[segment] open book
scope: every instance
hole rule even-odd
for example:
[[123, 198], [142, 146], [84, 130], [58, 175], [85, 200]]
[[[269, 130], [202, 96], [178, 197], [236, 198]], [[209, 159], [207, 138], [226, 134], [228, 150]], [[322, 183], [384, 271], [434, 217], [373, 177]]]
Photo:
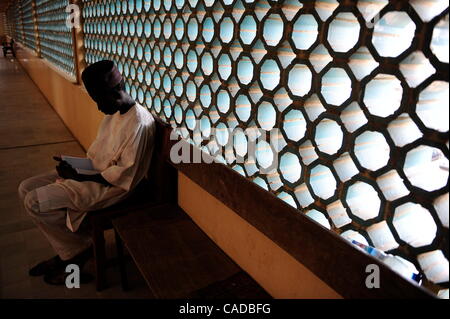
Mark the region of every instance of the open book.
[[77, 172], [77, 173], [87, 175], [93, 175], [101, 173], [93, 168], [92, 161], [88, 158], [84, 158], [62, 155], [61, 158], [63, 160], [70, 164]]

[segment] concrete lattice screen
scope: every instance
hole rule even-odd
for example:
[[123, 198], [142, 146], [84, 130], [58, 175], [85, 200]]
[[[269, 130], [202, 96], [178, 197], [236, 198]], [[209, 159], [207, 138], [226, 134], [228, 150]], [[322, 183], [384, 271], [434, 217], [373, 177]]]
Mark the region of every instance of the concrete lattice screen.
[[[410, 261], [426, 276], [424, 284], [436, 293], [448, 294], [448, 129], [449, 90], [448, 75], [448, 1], [434, 0], [387, 1], [383, 0], [338, 1], [332, 0], [307, 1], [221, 0], [131, 0], [127, 1], [94, 0], [82, 2], [85, 57], [87, 64], [103, 59], [114, 60], [125, 77], [128, 92], [154, 114], [177, 127], [180, 135], [213, 156], [323, 225], [347, 238], [353, 238]], [[249, 153], [248, 147], [257, 136], [243, 132], [250, 127], [277, 133], [256, 141], [256, 153]], [[274, 162], [276, 170], [266, 171]]]
[[74, 77], [75, 69], [72, 30], [66, 26], [66, 21], [67, 17], [66, 8], [69, 4], [69, 0], [19, 0], [15, 4], [10, 6], [7, 12], [7, 24], [12, 31], [10, 35], [19, 42], [38, 53], [43, 58], [49, 61], [60, 70]]
[[66, 19], [67, 17], [66, 8], [69, 3], [69, 0], [59, 0], [55, 1], [51, 0], [36, 0], [36, 8], [37, 26], [40, 44], [40, 52], [42, 57], [50, 61], [64, 71], [72, 75], [75, 73], [74, 53], [72, 31], [66, 25]]

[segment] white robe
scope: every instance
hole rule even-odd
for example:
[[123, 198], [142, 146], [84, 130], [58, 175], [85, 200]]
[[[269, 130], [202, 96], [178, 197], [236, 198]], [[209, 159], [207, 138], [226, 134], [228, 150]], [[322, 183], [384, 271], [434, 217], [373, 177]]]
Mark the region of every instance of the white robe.
[[92, 162], [95, 169], [101, 172], [102, 177], [114, 186], [107, 186], [94, 182], [80, 182], [68, 179], [56, 181], [58, 185], [64, 188], [77, 210], [68, 209], [66, 222], [69, 230], [76, 231], [84, 218], [87, 212], [107, 207], [123, 199], [147, 174], [153, 151], [155, 127], [155, 121], [153, 117], [143, 106], [136, 104], [124, 114], [116, 113], [112, 115], [106, 115], [101, 124], [96, 138], [88, 150], [87, 156]]

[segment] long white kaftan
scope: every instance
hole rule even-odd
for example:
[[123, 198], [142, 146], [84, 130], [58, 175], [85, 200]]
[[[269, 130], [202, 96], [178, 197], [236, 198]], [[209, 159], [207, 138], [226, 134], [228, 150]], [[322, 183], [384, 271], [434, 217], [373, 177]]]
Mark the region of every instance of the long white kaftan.
[[123, 199], [127, 194], [147, 173], [153, 151], [153, 141], [155, 129], [155, 121], [153, 117], [143, 106], [136, 104], [124, 114], [117, 112], [112, 115], [106, 115], [102, 122], [95, 140], [88, 150], [87, 155], [91, 160], [95, 169], [101, 172], [102, 177], [114, 186], [107, 186], [94, 182], [80, 182], [73, 180], [58, 180], [56, 184], [64, 188], [77, 210], [68, 209], [66, 222], [70, 230], [76, 231], [87, 212], [107, 207]]

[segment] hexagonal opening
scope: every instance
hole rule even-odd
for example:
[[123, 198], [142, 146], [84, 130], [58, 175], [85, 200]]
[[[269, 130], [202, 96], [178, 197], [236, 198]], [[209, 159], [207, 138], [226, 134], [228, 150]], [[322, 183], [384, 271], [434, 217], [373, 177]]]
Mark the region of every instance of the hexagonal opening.
[[322, 78], [321, 94], [328, 103], [333, 105], [338, 106], [345, 102], [351, 95], [352, 88], [352, 84], [350, 79], [345, 70], [341, 68], [331, 68]]
[[318, 157], [317, 152], [316, 154], [315, 148], [309, 140], [303, 143], [299, 148], [299, 152], [302, 160], [305, 165], [308, 165], [315, 161]]
[[316, 125], [315, 137], [314, 139], [319, 150], [324, 153], [331, 155], [335, 154], [342, 146], [343, 138], [343, 133], [341, 128], [338, 123], [330, 119], [326, 118], [321, 120], [317, 126]]
[[183, 21], [181, 18], [177, 18], [175, 22], [174, 28], [174, 32], [176, 39], [180, 41], [183, 38], [185, 30], [185, 26]]
[[406, 58], [401, 62], [399, 67], [407, 82], [409, 86], [414, 88], [421, 84], [425, 80], [432, 75], [436, 71], [429, 61], [421, 51], [417, 51], [412, 53]]
[[315, 9], [322, 21], [326, 21], [333, 13], [335, 10], [339, 5], [338, 1], [336, 0], [319, 0], [315, 1]]
[[413, 247], [421, 247], [432, 243], [436, 235], [437, 227], [429, 211], [422, 207], [421, 205], [413, 203], [406, 203], [395, 208], [395, 212], [393, 220], [393, 224], [400, 238]]
[[279, 112], [283, 112], [290, 104], [291, 106], [292, 101], [289, 96], [286, 90], [282, 87], [274, 94], [274, 99], [275, 105], [276, 105]]
[[217, 106], [219, 110], [222, 114], [224, 114], [228, 112], [230, 107], [230, 97], [229, 93], [225, 90], [223, 90], [223, 89], [219, 91], [217, 95]]
[[354, 14], [349, 12], [342, 12], [337, 14], [333, 21], [329, 25], [328, 35], [327, 39], [330, 45], [335, 52], [347, 52], [353, 48], [358, 41], [359, 37], [360, 30], [360, 26], [358, 21]]
[[269, 102], [264, 101], [259, 105], [258, 110], [257, 119], [260, 127], [265, 130], [269, 131], [275, 126], [277, 114], [273, 105]]
[[420, 0], [410, 0], [410, 4], [425, 23], [430, 21], [444, 11], [449, 5], [448, 1], [444, 0], [430, 0], [426, 1]]
[[390, 201], [396, 200], [409, 194], [409, 190], [406, 187], [402, 178], [401, 178], [396, 170], [390, 170], [390, 171], [378, 177], [376, 181], [382, 192], [385, 198]]
[[372, 219], [378, 216], [380, 208], [381, 201], [377, 193], [373, 187], [365, 182], [357, 181], [348, 188], [345, 200], [351, 211], [353, 215], [357, 216], [363, 220], [367, 220]]
[[197, 89], [195, 83], [191, 80], [187, 82], [186, 87], [186, 93], [187, 99], [191, 102], [195, 102], [197, 95]]
[[282, 10], [286, 18], [290, 21], [293, 19], [298, 12], [299, 10], [303, 8], [303, 4], [301, 3], [297, 0], [285, 0], [283, 4]]
[[448, 181], [449, 173], [449, 161], [445, 156], [440, 149], [424, 145], [421, 145], [409, 151], [406, 156], [404, 167], [404, 171], [411, 184], [427, 191], [433, 191], [445, 187]]
[[204, 138], [208, 138], [210, 136], [211, 132], [211, 123], [209, 119], [205, 114], [200, 120], [200, 131], [202, 135]]
[[172, 81], [168, 74], [165, 74], [163, 78], [163, 88], [166, 93], [170, 93], [172, 88]]
[[235, 107], [235, 111], [237, 116], [242, 122], [246, 122], [249, 120], [251, 113], [252, 107], [250, 101], [246, 95], [241, 94], [236, 98]]
[[229, 43], [233, 40], [234, 30], [234, 23], [232, 19], [228, 17], [225, 17], [222, 21], [220, 25], [220, 31], [219, 36], [220, 34], [220, 39], [225, 43]]
[[311, 195], [306, 184], [302, 184], [298, 186], [297, 186], [294, 191], [296, 197], [301, 206], [302, 207], [306, 207], [313, 203], [315, 201], [314, 200]]
[[190, 72], [194, 74], [197, 69], [198, 65], [198, 58], [197, 54], [194, 50], [190, 50], [187, 55], [187, 67]]
[[315, 195], [325, 200], [334, 196], [336, 190], [337, 184], [335, 179], [330, 169], [323, 165], [319, 164], [311, 170], [309, 182]]
[[348, 63], [353, 73], [358, 80], [362, 79], [368, 75], [375, 69], [380, 65], [372, 56], [370, 52], [367, 47], [361, 47], [351, 56]]
[[270, 144], [265, 141], [259, 141], [256, 146], [255, 153], [257, 162], [259, 166], [265, 169], [269, 168], [272, 164], [274, 161], [274, 154]]
[[394, 75], [386, 74], [379, 74], [373, 78], [366, 86], [364, 94], [364, 102], [369, 112], [374, 115], [382, 117], [386, 117], [392, 115], [400, 107], [402, 98], [403, 90], [400, 82]]
[[252, 62], [250, 58], [245, 56], [242, 56], [238, 63], [237, 68], [237, 75], [240, 82], [245, 85], [250, 83], [253, 79], [254, 73], [254, 67]]
[[367, 228], [367, 232], [373, 243], [376, 248], [384, 251], [388, 251], [396, 248], [400, 245], [396, 241], [386, 221], [384, 221], [374, 224]]
[[388, 163], [390, 155], [390, 148], [386, 141], [382, 133], [371, 131], [365, 131], [356, 138], [355, 141], [354, 152], [361, 166], [373, 171], [377, 170], [383, 167]]
[[210, 87], [207, 85], [203, 85], [200, 90], [200, 101], [203, 107], [205, 108], [209, 108], [211, 104], [212, 99], [212, 95]]
[[312, 74], [310, 70], [307, 65], [301, 64], [295, 64], [288, 74], [288, 86], [293, 95], [301, 97], [309, 93], [311, 88], [312, 78]]
[[440, 249], [424, 253], [418, 255], [417, 259], [427, 279], [434, 283], [444, 283], [449, 281], [449, 263], [447, 259]]
[[195, 111], [189, 110], [186, 111], [186, 115], [184, 119], [184, 120], [186, 124], [186, 127], [192, 131], [194, 130], [197, 123], [196, 122], [196, 118], [194, 112]]
[[243, 129], [236, 129], [232, 131], [233, 144], [234, 148], [235, 151], [238, 156], [243, 157], [247, 154], [248, 149], [248, 145], [247, 138], [245, 134], [242, 130]]
[[299, 159], [295, 154], [288, 152], [281, 156], [280, 163], [280, 170], [282, 175], [284, 179], [291, 183], [294, 183], [300, 179], [302, 170]]
[[278, 172], [274, 170], [266, 175], [270, 187], [272, 191], [276, 191], [280, 189], [283, 185], [283, 183]]
[[442, 81], [434, 81], [420, 93], [418, 102], [416, 106], [416, 113], [425, 126], [432, 129], [442, 132], [449, 132], [449, 83]]
[[447, 228], [449, 228], [449, 192], [438, 197], [434, 200], [433, 205], [443, 226]]
[[[184, 65], [184, 55], [181, 49], [179, 48], [175, 50], [174, 55], [174, 62], [177, 69], [182, 69]], [[145, 54], [146, 58], [145, 58], [148, 63], [150, 61], [147, 61], [147, 53], [150, 57], [151, 55], [151, 48], [147, 45], [145, 48]], [[146, 50], [148, 49], [149, 51]]]
[[256, 36], [257, 32], [257, 24], [253, 16], [249, 15], [248, 15], [241, 20], [240, 25], [240, 31], [239, 35], [241, 40], [244, 44], [249, 45], [252, 43]]
[[229, 131], [225, 123], [219, 123], [216, 127], [214, 131], [214, 134], [217, 142], [220, 146], [224, 146], [227, 145], [229, 138]]
[[411, 46], [412, 41], [414, 37], [416, 26], [406, 12], [393, 11], [387, 13], [375, 24], [374, 31], [372, 38], [372, 42], [379, 55], [385, 57], [397, 57]]
[[440, 22], [436, 24], [435, 28], [434, 28], [431, 42], [430, 47], [435, 56], [443, 63], [449, 63], [449, 15], [447, 14]]
[[315, 121], [320, 115], [321, 114], [326, 111], [321, 102], [317, 94], [313, 94], [312, 96], [305, 101], [304, 106], [303, 106], [305, 110], [310, 121]]
[[309, 59], [314, 68], [317, 73], [320, 73], [333, 59], [326, 48], [323, 44], [319, 44], [311, 53]]
[[[172, 22], [168, 18], [164, 21], [163, 28], [163, 33], [164, 37], [166, 40], [169, 39], [172, 34]], [[135, 30], [135, 26], [131, 27], [131, 23], [130, 25], [130, 35], [132, 35], [133, 37]]]
[[260, 177], [257, 177], [251, 181], [255, 182], [254, 183], [266, 190], [269, 190], [268, 186], [266, 181]]
[[167, 119], [171, 119], [170, 118], [172, 114], [172, 106], [169, 100], [165, 99], [167, 100], [164, 100], [163, 107], [164, 115], [165, 115]]
[[309, 211], [305, 213], [305, 215], [317, 222], [323, 226], [328, 229], [331, 229], [331, 227], [328, 220], [323, 213], [322, 213], [317, 210], [313, 209], [314, 210], [309, 210]]
[[346, 153], [344, 153], [338, 158], [333, 162], [333, 166], [335, 169], [339, 177], [342, 182], [345, 182], [349, 180], [354, 176], [358, 174], [359, 172], [350, 155], [347, 151]]
[[180, 77], [176, 77], [174, 80], [174, 93], [176, 97], [181, 97], [184, 91], [184, 86], [181, 78]]
[[379, 0], [375, 1], [371, 0], [359, 0], [357, 4], [357, 7], [359, 11], [360, 11], [366, 22], [371, 22], [371, 20], [390, 2], [387, 0]]
[[203, 27], [202, 34], [204, 41], [208, 43], [211, 42], [214, 37], [214, 22], [212, 18], [211, 17], [207, 17], [203, 22]]
[[219, 75], [222, 80], [226, 80], [230, 77], [232, 70], [231, 60], [227, 54], [222, 54], [219, 59], [218, 62], [218, 71]]
[[296, 55], [292, 50], [290, 43], [286, 41], [285, 41], [277, 47], [277, 57], [281, 64], [282, 68], [286, 69], [290, 64], [296, 57]]
[[407, 113], [403, 113], [390, 123], [387, 129], [396, 146], [401, 147], [413, 142], [423, 136], [422, 132], [419, 129], [414, 121], [410, 117]]
[[172, 52], [170, 48], [171, 47], [166, 47], [163, 52], [163, 60], [166, 67], [169, 67], [171, 65], [172, 61]]
[[339, 199], [338, 201], [334, 202], [327, 206], [327, 212], [332, 221], [335, 226], [335, 227], [339, 228], [346, 225], [351, 223], [352, 221], [349, 217], [345, 208]]
[[268, 90], [272, 90], [276, 87], [277, 87], [280, 82], [280, 70], [276, 61], [272, 59], [268, 59], [262, 64], [260, 74], [260, 78], [263, 88], [267, 89]]
[[[162, 28], [160, 20], [157, 17], [153, 23], [153, 33], [155, 37], [155, 38], [159, 38], [161, 35]], [[125, 32], [124, 35], [126, 35]], [[125, 25], [124, 26], [125, 28]]]
[[203, 72], [205, 75], [209, 75], [212, 74], [214, 67], [213, 59], [210, 53], [206, 52], [202, 57], [201, 62], [201, 68]]
[[[198, 35], [198, 23], [196, 19], [195, 18], [191, 18], [188, 23], [187, 28], [187, 34], [188, 38], [190, 41], [194, 41], [197, 39]], [[157, 38], [156, 35], [155, 35], [156, 39]]]
[[297, 204], [295, 202], [294, 198], [288, 193], [283, 191], [276, 196], [281, 199], [283, 199], [282, 200], [295, 208], [297, 208]]
[[272, 14], [267, 17], [267, 18], [264, 23], [263, 32], [263, 37], [266, 44], [270, 46], [277, 46], [281, 40], [283, 36], [284, 28], [284, 24], [282, 19], [280, 15], [276, 14]]
[[283, 130], [288, 138], [293, 141], [298, 141], [304, 137], [306, 130], [307, 124], [302, 112], [298, 110], [291, 110], [285, 114], [283, 124]]
[[313, 45], [317, 38], [318, 34], [318, 24], [313, 15], [309, 14], [300, 15], [294, 24], [291, 36], [293, 41], [296, 48], [300, 50], [307, 50]]
[[343, 110], [340, 117], [342, 122], [344, 123], [344, 125], [349, 132], [352, 133], [367, 123], [368, 121], [364, 114], [364, 113], [357, 102], [353, 102]]
[[[260, 63], [262, 59], [263, 59], [267, 52], [262, 41], [258, 40], [257, 41], [252, 47], [251, 51], [251, 55], [255, 61], [256, 63]], [[242, 51], [242, 48], [239, 49]]]

